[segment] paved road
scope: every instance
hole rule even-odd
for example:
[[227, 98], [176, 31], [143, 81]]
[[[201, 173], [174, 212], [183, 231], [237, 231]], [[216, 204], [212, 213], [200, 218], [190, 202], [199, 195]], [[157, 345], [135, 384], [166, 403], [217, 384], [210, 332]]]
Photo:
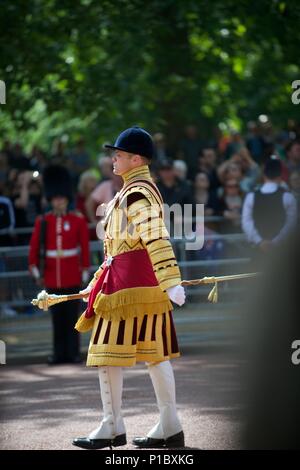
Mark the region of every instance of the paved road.
[[[83, 365], [68, 365], [49, 367], [42, 364], [16, 366], [1, 366], [1, 449], [76, 449], [70, 444], [74, 437], [84, 436], [97, 426], [101, 415], [101, 404], [99, 396], [97, 374], [95, 368], [87, 368]], [[237, 356], [221, 351], [217, 354], [203, 353], [184, 354], [181, 358], [173, 360], [177, 387], [177, 398], [179, 414], [186, 436], [186, 445], [193, 448], [208, 449], [236, 449], [240, 448], [239, 437], [242, 424], [242, 410], [237, 373], [239, 369], [240, 362]], [[125, 423], [127, 427], [128, 444], [120, 449], [134, 449], [130, 442], [134, 436], [143, 435], [155, 424], [158, 415], [155, 403], [155, 397], [147, 371], [142, 363], [125, 371], [123, 402]]]
[[[76, 449], [71, 444], [73, 438], [86, 435], [97, 426], [101, 415], [101, 404], [96, 370], [82, 365], [67, 365], [52, 367], [45, 366], [45, 360], [51, 349], [51, 325], [49, 315], [42, 315], [6, 320], [1, 324], [1, 338], [7, 343], [7, 365], [0, 366], [1, 382], [1, 440], [0, 449]], [[182, 357], [173, 361], [177, 387], [177, 398], [179, 414], [186, 436], [186, 443], [189, 447], [205, 449], [236, 449], [240, 447], [239, 436], [241, 430], [243, 404], [240, 399], [238, 374], [240, 359], [232, 346], [237, 345], [241, 312], [234, 306], [219, 304], [176, 309], [175, 320]], [[158, 416], [153, 389], [145, 366], [141, 364], [125, 370], [124, 393], [123, 397], [125, 422], [127, 426], [128, 445], [118, 449], [135, 449], [130, 443], [134, 436], [143, 435], [155, 424]], [[87, 348], [89, 333], [82, 336], [82, 351]]]

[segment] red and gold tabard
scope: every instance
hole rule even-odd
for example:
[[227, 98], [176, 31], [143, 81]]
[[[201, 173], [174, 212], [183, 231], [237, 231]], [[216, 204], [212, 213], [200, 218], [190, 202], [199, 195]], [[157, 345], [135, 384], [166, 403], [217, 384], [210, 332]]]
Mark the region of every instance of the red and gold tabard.
[[135, 169], [123, 175], [124, 185], [122, 189], [108, 206], [104, 222], [105, 228], [104, 250], [105, 260], [96, 273], [92, 282], [93, 289], [89, 297], [88, 307], [76, 324], [76, 330], [83, 332], [92, 328], [92, 332], [87, 361], [88, 366], [112, 365], [119, 366], [133, 366], [137, 361], [158, 362], [180, 356], [172, 315], [172, 305], [165, 289], [179, 284], [182, 279], [163, 219], [163, 210], [161, 196], [150, 175], [147, 165]]

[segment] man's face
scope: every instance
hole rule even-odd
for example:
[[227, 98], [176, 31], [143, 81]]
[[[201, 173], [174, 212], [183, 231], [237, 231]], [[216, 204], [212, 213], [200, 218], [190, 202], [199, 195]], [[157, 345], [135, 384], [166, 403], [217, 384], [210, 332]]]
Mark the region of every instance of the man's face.
[[208, 189], [210, 184], [209, 185], [209, 180], [206, 174], [204, 173], [199, 173], [196, 175], [195, 182], [195, 188], [198, 189]]
[[203, 158], [205, 162], [206, 163], [210, 166], [214, 166], [214, 165], [216, 161], [216, 154], [214, 150], [212, 149], [204, 149], [203, 152]]
[[113, 164], [113, 170], [114, 174], [119, 175], [121, 175], [129, 171], [135, 167], [136, 165], [134, 164], [133, 155], [129, 153], [119, 150], [115, 150], [112, 158]]
[[176, 175], [173, 167], [169, 167], [167, 168], [163, 168], [159, 170], [159, 176], [162, 182], [167, 183], [169, 183], [175, 181]]
[[185, 130], [185, 134], [188, 139], [196, 139], [198, 134], [198, 132], [197, 127], [193, 125], [188, 125], [190, 126], [186, 126]]
[[68, 199], [65, 197], [58, 196], [53, 198], [52, 197], [51, 204], [52, 206], [55, 211], [60, 212], [65, 212], [67, 208], [68, 204]]
[[226, 177], [229, 179], [235, 179], [239, 180], [242, 178], [242, 174], [240, 166], [234, 163], [233, 163], [229, 165], [226, 173]]
[[288, 154], [288, 159], [293, 162], [298, 163], [300, 162], [300, 143], [297, 142], [293, 144]]

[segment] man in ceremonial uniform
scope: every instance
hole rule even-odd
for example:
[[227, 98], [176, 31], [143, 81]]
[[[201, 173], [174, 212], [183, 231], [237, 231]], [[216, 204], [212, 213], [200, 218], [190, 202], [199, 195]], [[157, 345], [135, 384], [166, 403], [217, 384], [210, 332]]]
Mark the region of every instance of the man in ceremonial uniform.
[[85, 438], [78, 438], [73, 441], [74, 445], [88, 449], [126, 445], [126, 432], [121, 410], [123, 378], [122, 368], [134, 366], [137, 361], [144, 361], [147, 365], [154, 389], [160, 414], [159, 422], [143, 437], [136, 437], [133, 442], [137, 447], [184, 447], [184, 435], [176, 410], [174, 374], [169, 360], [180, 356], [172, 314], [172, 301], [181, 306], [185, 301], [185, 293], [182, 286], [180, 273], [163, 219], [163, 202], [160, 194], [149, 173], [149, 166], [153, 153], [153, 141], [147, 131], [134, 126], [122, 132], [113, 146], [105, 146], [114, 149], [113, 159], [114, 173], [122, 176], [124, 183], [122, 189], [108, 205], [103, 223], [105, 231], [104, 246], [105, 259], [87, 288], [83, 291], [88, 299], [88, 307], [76, 324], [76, 329], [82, 332], [92, 329], [87, 361], [87, 366], [98, 366], [100, 388], [104, 415], [100, 425]]
[[[37, 218], [30, 242], [29, 263], [29, 268], [38, 285], [45, 287], [48, 293], [54, 293], [59, 295], [77, 293], [82, 283], [86, 283], [89, 278], [89, 237], [87, 224], [82, 214], [78, 212], [68, 211], [68, 205], [72, 198], [72, 189], [70, 175], [64, 167], [57, 165], [52, 165], [46, 169], [43, 176], [46, 196], [52, 207], [51, 211], [42, 216]], [[80, 361], [80, 354], [79, 333], [73, 329], [77, 320], [81, 301], [74, 301], [69, 303], [55, 305], [51, 307], [53, 327], [53, 356], [48, 359], [49, 364], [75, 363]]]

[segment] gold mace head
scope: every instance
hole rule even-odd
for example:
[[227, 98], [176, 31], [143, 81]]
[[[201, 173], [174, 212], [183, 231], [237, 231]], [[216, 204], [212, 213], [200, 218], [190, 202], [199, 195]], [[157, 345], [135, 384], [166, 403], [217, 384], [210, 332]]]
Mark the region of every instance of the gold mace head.
[[43, 290], [38, 294], [37, 298], [32, 300], [31, 304], [45, 311], [47, 311], [51, 306], [64, 301], [66, 296], [61, 296], [53, 294], [49, 294], [44, 290]]

